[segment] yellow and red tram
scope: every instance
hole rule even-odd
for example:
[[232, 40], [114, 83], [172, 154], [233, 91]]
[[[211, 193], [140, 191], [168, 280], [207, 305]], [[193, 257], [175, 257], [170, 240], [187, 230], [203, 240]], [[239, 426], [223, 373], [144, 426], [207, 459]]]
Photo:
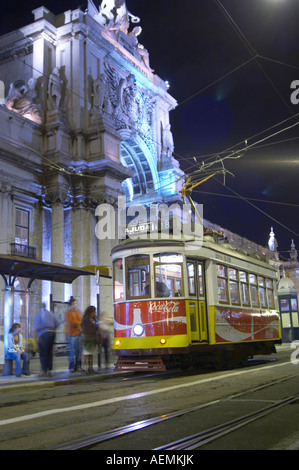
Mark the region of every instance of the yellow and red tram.
[[147, 368], [161, 370], [173, 365], [178, 365], [184, 368], [192, 364], [213, 363], [221, 367], [232, 361], [242, 364], [250, 355], [275, 353], [275, 344], [281, 342], [281, 334], [276, 291], [276, 270], [269, 263], [257, 256], [251, 256], [222, 242], [215, 236], [205, 234], [200, 248], [191, 245], [188, 239], [173, 240], [127, 239], [112, 250], [114, 301], [114, 351], [118, 356], [116, 370], [143, 370]]

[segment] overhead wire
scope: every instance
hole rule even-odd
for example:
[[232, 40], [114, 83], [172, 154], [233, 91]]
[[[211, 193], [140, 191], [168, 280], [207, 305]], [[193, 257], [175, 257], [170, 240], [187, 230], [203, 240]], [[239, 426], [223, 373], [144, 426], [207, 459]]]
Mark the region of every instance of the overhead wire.
[[232, 17], [228, 11], [223, 5], [220, 0], [214, 0], [217, 5], [220, 9], [229, 23], [233, 28], [239, 38], [251, 56], [255, 61], [257, 65], [280, 98], [285, 105], [292, 114], [294, 114], [292, 109], [286, 101], [272, 80], [261, 65], [256, 59], [260, 56], [258, 53], [249, 41], [236, 22]]
[[[221, 77], [188, 98], [180, 102], [178, 105], [179, 106], [190, 100], [199, 94], [205, 91], [209, 88], [228, 76], [237, 71], [251, 62], [256, 59], [259, 55], [246, 39], [240, 29], [236, 25], [236, 29], [240, 38], [249, 52], [253, 55], [251, 58]], [[45, 155], [41, 155], [48, 163], [49, 167], [60, 170], [60, 171], [64, 171], [70, 175], [74, 175], [74, 171], [69, 172], [64, 168], [56, 164], [47, 158]], [[284, 130], [281, 130], [276, 133], [246, 147], [247, 150], [260, 143], [278, 134]], [[78, 96], [81, 99], [88, 101], [87, 99], [81, 96], [73, 90], [68, 90], [73, 94]], [[178, 157], [182, 161], [187, 161], [186, 157], [183, 157], [175, 152], [174, 151], [174, 155]], [[98, 177], [84, 173], [81, 175], [88, 178], [93, 177]], [[225, 157], [226, 158], [233, 158], [235, 151], [234, 153]], [[218, 155], [221, 155], [225, 152], [229, 151], [230, 149], [223, 151]], [[219, 0], [215, 0], [216, 2], [222, 6], [221, 2]], [[28, 64], [22, 61], [26, 65], [35, 68], [30, 64]], [[295, 126], [293, 125], [285, 129], [287, 130]], [[265, 60], [268, 58], [259, 56]], [[267, 131], [266, 130], [256, 135], [258, 135]], [[46, 74], [39, 72], [46, 77]], [[182, 178], [180, 176], [177, 181], [178, 181]], [[274, 127], [280, 124], [278, 122]], [[158, 143], [156, 142], [153, 140], [154, 143]], [[212, 153], [211, 156], [212, 159]]]
[[[199, 94], [203, 92], [228, 76], [232, 74], [249, 63], [253, 61], [256, 57], [253, 57], [247, 61], [246, 61], [235, 68], [226, 74], [223, 75], [219, 78], [186, 99], [182, 101], [177, 105], [176, 109]], [[51, 164], [55, 166], [62, 171], [71, 175], [77, 172], [75, 170], [69, 171], [61, 166], [57, 165], [52, 162], [42, 153], [42, 157], [47, 161], [46, 165], [50, 166]], [[70, 93], [75, 96], [84, 101], [90, 106], [90, 101], [86, 97], [81, 95], [75, 91], [69, 88], [65, 88], [69, 95]], [[43, 72], [37, 69], [31, 64], [27, 63], [19, 57], [14, 56], [25, 65], [29, 67], [43, 76], [47, 79], [49, 79], [49, 76]], [[174, 151], [174, 156], [178, 157], [181, 162], [185, 161], [186, 158]], [[84, 176], [94, 178], [94, 176], [89, 174], [88, 175], [85, 171]], [[152, 140], [153, 143], [158, 144], [153, 138]], [[137, 132], [142, 137], [141, 133]]]
[[[298, 113], [293, 116], [289, 116], [288, 118], [284, 119], [273, 125], [249, 137], [248, 136], [232, 146], [225, 149], [216, 153], [219, 156], [229, 152], [236, 148], [236, 152], [238, 146], [243, 145], [247, 140], [247, 143], [257, 137], [279, 126], [284, 124], [293, 119], [296, 117], [299, 117], [299, 113]], [[215, 157], [215, 152], [210, 154], [204, 155], [194, 155], [189, 157], [185, 157], [185, 160], [188, 160], [196, 158], [200, 159], [203, 158], [212, 157], [210, 158]]]
[[[225, 187], [236, 196], [251, 206], [255, 209], [260, 212], [265, 216], [273, 221], [297, 237], [299, 237], [299, 234], [288, 227], [277, 219], [272, 216], [261, 209], [246, 198], [242, 196], [232, 189], [226, 185]], [[220, 182], [215, 176], [214, 180], [218, 182], [220, 184], [222, 184], [221, 180]]]
[[[252, 58], [235, 68], [234, 69], [200, 90], [196, 93], [192, 95], [188, 98], [180, 102], [177, 107], [180, 106], [206, 90], [212, 86], [254, 60], [258, 54], [256, 52], [251, 46], [248, 40], [246, 39], [236, 24], [235, 26], [237, 29], [239, 35], [246, 47], [254, 56]], [[45, 165], [51, 167], [49, 168], [57, 169], [71, 176], [75, 174], [89, 178], [97, 178], [97, 176], [86, 173], [86, 170], [76, 173], [75, 168], [70, 171], [65, 168], [58, 165], [48, 159], [44, 154], [39, 154], [47, 163], [44, 162]], [[17, 56], [15, 57], [25, 65], [31, 68], [36, 71], [43, 76], [48, 79], [49, 77], [45, 73], [38, 70], [30, 64], [28, 64], [23, 60]], [[67, 88], [68, 93], [71, 93], [81, 99], [90, 104], [89, 100], [81, 95], [75, 91]], [[187, 158], [180, 155], [174, 151], [173, 153], [176, 158], [177, 156], [180, 162], [187, 161]], [[223, 6], [219, 0], [215, 0], [218, 5], [222, 10], [226, 11]], [[227, 151], [227, 150], [221, 152], [217, 154], [218, 156]], [[153, 143], [158, 144], [153, 138], [152, 140]], [[233, 22], [233, 20], [229, 14], [227, 13], [229, 16], [231, 21]]]
[[[264, 203], [269, 204], [285, 206], [297, 208], [299, 208], [299, 204], [283, 202], [281, 201], [276, 201], [261, 199], [243, 196], [246, 200]], [[230, 195], [222, 193], [217, 193], [209, 191], [204, 191], [196, 189], [195, 192], [206, 195], [216, 196], [219, 197], [230, 198], [239, 199], [239, 196], [235, 195]], [[227, 185], [224, 186], [227, 187]]]
[[[260, 69], [263, 73], [280, 98], [284, 103], [288, 109], [291, 113], [293, 118], [297, 116], [286, 102], [281, 94], [271, 79], [261, 66], [256, 59], [259, 55], [255, 49], [248, 40], [227, 10], [223, 5], [220, 0], [214, 0], [217, 5], [221, 10], [226, 18], [232, 26], [241, 41], [254, 60], [255, 60]], [[234, 191], [230, 187], [225, 186], [233, 193], [238, 197], [275, 222], [299, 238], [299, 234], [298, 234], [284, 224], [279, 221], [256, 206], [251, 202]], [[247, 146], [247, 142], [244, 148], [238, 151], [241, 152], [254, 146], [254, 143]], [[294, 127], [299, 124], [298, 118], [296, 123], [288, 127], [286, 130], [288, 130]], [[259, 140], [256, 144], [262, 143], [270, 137], [266, 137], [266, 138]], [[284, 130], [281, 130], [274, 134], [275, 135], [279, 134]], [[213, 179], [219, 182], [215, 175]], [[223, 158], [230, 158], [232, 154]]]

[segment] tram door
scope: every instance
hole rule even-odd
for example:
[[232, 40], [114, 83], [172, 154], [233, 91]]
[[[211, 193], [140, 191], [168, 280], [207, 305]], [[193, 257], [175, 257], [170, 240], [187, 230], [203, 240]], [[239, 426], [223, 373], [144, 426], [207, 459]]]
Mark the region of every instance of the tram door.
[[204, 263], [196, 260], [187, 260], [187, 264], [188, 286], [189, 292], [188, 309], [190, 317], [191, 339], [192, 342], [198, 342], [207, 341], [208, 339], [207, 315], [206, 310], [205, 286], [204, 275]]

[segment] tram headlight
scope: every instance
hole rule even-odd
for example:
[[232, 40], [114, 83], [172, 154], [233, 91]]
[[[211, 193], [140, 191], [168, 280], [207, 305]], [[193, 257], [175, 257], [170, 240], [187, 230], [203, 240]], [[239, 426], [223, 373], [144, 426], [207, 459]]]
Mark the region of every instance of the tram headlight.
[[121, 342], [120, 340], [116, 340], [115, 342], [115, 346], [120, 346]]
[[133, 328], [133, 332], [135, 336], [142, 336], [144, 332], [144, 328], [143, 325], [142, 325], [138, 323], [139, 324], [135, 324]]
[[160, 342], [162, 345], [166, 344], [167, 340], [165, 338], [161, 338], [160, 341]]

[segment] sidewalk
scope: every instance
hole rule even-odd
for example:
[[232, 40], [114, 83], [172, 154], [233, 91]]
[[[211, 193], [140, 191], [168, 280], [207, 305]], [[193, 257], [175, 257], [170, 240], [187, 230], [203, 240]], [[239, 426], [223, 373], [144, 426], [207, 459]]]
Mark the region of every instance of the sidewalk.
[[12, 387], [17, 388], [25, 386], [44, 383], [45, 385], [59, 381], [68, 382], [74, 382], [84, 380], [93, 380], [96, 378], [102, 379], [123, 373], [119, 372], [114, 372], [114, 365], [117, 360], [116, 356], [112, 356], [108, 369], [103, 366], [99, 369], [97, 366], [97, 358], [94, 356], [94, 366], [95, 374], [90, 374], [86, 372], [76, 372], [70, 373], [68, 369], [68, 355], [60, 356], [53, 355], [53, 370], [50, 377], [43, 377], [39, 376], [41, 370], [39, 357], [31, 357], [29, 367], [31, 376], [26, 376], [16, 377], [15, 375], [3, 376], [3, 365], [0, 365], [0, 391], [2, 391]]
[[[7, 376], [3, 376], [3, 366], [0, 364], [0, 391], [27, 386], [39, 385], [43, 384], [47, 385], [62, 381], [65, 383], [75, 382], [98, 379], [101, 380], [112, 376], [128, 374], [128, 372], [114, 372], [114, 365], [117, 360], [117, 356], [111, 355], [110, 363], [108, 368], [103, 367], [98, 370], [96, 356], [94, 356], [94, 369], [96, 373], [91, 375], [85, 372], [79, 372], [69, 373], [68, 368], [68, 359], [67, 355], [60, 356], [54, 355], [53, 360], [53, 371], [50, 377], [40, 377], [39, 374], [41, 370], [39, 357], [30, 358], [30, 376], [26, 376], [16, 377], [15, 375]], [[277, 352], [284, 350], [291, 350], [291, 343], [283, 343], [280, 345], [276, 345]]]
[[290, 350], [292, 349], [291, 346], [292, 343], [283, 343], [281, 344], [275, 345], [277, 352], [281, 351], [279, 350], [284, 350], [288, 349]]

